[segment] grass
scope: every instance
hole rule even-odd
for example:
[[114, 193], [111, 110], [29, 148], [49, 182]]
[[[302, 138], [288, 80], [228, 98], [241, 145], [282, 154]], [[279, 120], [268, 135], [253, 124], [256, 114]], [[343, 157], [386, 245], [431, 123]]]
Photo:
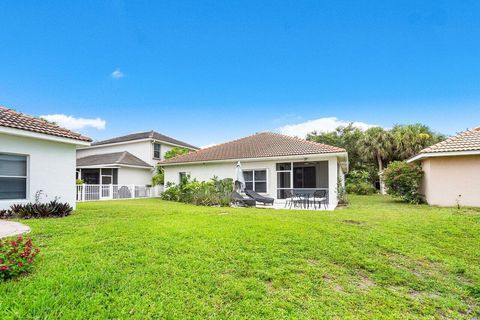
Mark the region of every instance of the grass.
[[291, 318], [426, 318], [471, 318], [480, 316], [480, 211], [472, 209], [443, 209], [403, 204], [382, 196], [351, 197], [351, 207], [331, 212], [326, 212], [198, 207], [153, 199], [79, 204], [76, 213], [68, 218], [25, 221], [33, 229], [34, 244], [41, 246], [42, 251], [33, 273], [16, 280], [0, 283], [0, 319], [156, 318], [268, 318], [272, 319]]

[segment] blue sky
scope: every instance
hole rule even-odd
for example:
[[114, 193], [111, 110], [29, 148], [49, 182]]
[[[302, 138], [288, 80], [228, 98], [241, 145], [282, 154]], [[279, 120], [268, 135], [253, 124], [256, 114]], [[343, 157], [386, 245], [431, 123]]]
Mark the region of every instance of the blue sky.
[[[126, 133], [152, 129], [200, 146], [220, 142], [260, 131], [272, 130], [286, 132], [284, 126], [296, 124], [300, 133], [311, 128], [322, 130], [342, 121], [353, 121], [390, 127], [396, 123], [422, 122], [443, 133], [451, 134], [480, 124], [480, 1], [176, 1], [26, 1], [1, 1], [0, 6], [0, 104], [34, 115], [72, 115], [74, 127], [96, 140]], [[105, 120], [104, 130], [101, 121], [77, 121], [77, 118]]]

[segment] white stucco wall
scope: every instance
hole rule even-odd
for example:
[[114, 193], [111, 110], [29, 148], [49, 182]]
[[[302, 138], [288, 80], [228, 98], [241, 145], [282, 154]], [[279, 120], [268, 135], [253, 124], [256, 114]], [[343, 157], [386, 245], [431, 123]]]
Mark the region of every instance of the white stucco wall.
[[151, 169], [134, 168], [124, 167], [120, 167], [118, 170], [118, 184], [125, 184], [146, 185], [150, 185], [153, 173]]
[[[153, 166], [157, 164], [159, 160], [153, 158], [153, 141], [134, 141], [127, 143], [121, 143], [103, 146], [97, 146], [79, 149], [77, 151], [77, 158], [85, 157], [91, 155], [111, 153], [122, 152], [126, 151], [134, 155], [149, 164]], [[161, 143], [161, 158], [163, 161], [165, 153], [172, 149], [173, 146]]]
[[13, 203], [22, 203], [34, 201], [35, 194], [38, 190], [42, 190], [48, 196], [47, 200], [52, 200], [56, 197], [60, 197], [60, 202], [67, 202], [75, 208], [75, 176], [76, 154], [76, 145], [70, 144], [43, 140], [10, 135], [0, 133], [0, 153], [7, 153], [23, 155], [28, 155], [27, 171], [28, 173], [27, 184], [27, 199], [22, 201], [0, 200], [0, 209], [8, 209]]
[[422, 167], [424, 171], [424, 177], [422, 182], [421, 191], [426, 197], [426, 201], [431, 205], [446, 206], [456, 206], [458, 204], [462, 206], [480, 206], [480, 156], [461, 156], [439, 157], [428, 158], [422, 161]]
[[[179, 184], [179, 172], [186, 172], [192, 179], [196, 179], [200, 181], [208, 181], [214, 176], [221, 178], [230, 178], [234, 179], [235, 175], [235, 169], [236, 161], [228, 162], [189, 164], [170, 166], [165, 166], [165, 184], [170, 183]], [[252, 161], [241, 161], [242, 170], [257, 169], [267, 169], [267, 191], [266, 195], [277, 199], [277, 190], [276, 163], [295, 161], [293, 162], [306, 161], [302, 158], [294, 160], [290, 159], [280, 160]], [[323, 157], [311, 157], [307, 161], [329, 161], [319, 166], [328, 166], [328, 176], [321, 179], [321, 184], [330, 184], [329, 193], [330, 205], [334, 207], [337, 205], [337, 178], [339, 173], [337, 157], [321, 156]]]

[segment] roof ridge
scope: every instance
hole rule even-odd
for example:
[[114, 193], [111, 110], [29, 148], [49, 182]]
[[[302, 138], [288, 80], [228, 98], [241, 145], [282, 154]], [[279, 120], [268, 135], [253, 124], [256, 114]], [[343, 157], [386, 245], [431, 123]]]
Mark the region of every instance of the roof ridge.
[[126, 156], [128, 152], [127, 151], [123, 151], [120, 157], [117, 161], [114, 162], [116, 163], [120, 163]]

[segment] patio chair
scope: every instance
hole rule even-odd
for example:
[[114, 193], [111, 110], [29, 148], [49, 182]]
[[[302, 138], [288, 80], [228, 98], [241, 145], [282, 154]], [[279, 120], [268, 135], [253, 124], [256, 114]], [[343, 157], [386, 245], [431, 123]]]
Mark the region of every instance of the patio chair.
[[313, 193], [313, 200], [314, 209], [317, 209], [316, 205], [317, 206], [318, 204], [318, 209], [320, 209], [322, 204], [323, 204], [325, 209], [327, 209], [328, 205], [328, 197], [327, 190], [318, 190]]
[[256, 201], [257, 202], [259, 202], [265, 204], [263, 205], [270, 204], [273, 206], [274, 200], [274, 198], [267, 197], [263, 196], [252, 190], [245, 190], [245, 194]]
[[297, 208], [302, 206], [303, 202], [302, 198], [295, 192], [292, 190], [287, 190], [289, 189], [285, 190], [284, 189], [285, 203], [285, 208], [287, 208], [287, 207], [291, 209], [292, 207]]
[[231, 195], [232, 201], [234, 204], [242, 206], [249, 206], [247, 207], [255, 206], [256, 204], [255, 200], [249, 198], [245, 198], [240, 194], [238, 192], [234, 191]]

